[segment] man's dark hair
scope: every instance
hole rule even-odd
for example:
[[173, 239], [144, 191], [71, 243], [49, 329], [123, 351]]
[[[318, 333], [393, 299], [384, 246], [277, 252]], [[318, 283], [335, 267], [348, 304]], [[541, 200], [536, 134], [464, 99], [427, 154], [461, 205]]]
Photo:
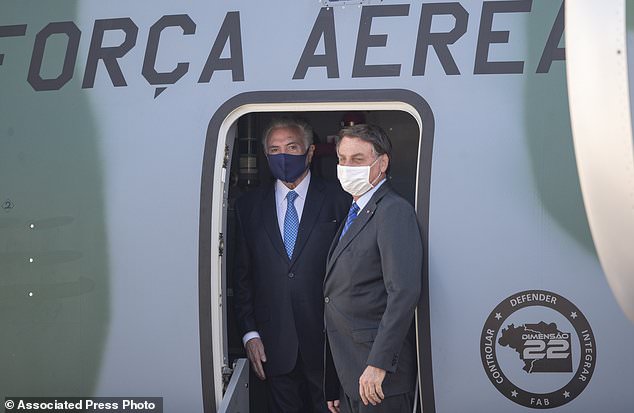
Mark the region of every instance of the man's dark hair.
[[337, 147], [344, 136], [358, 138], [372, 145], [374, 152], [377, 157], [383, 154], [387, 154], [391, 162], [392, 143], [388, 136], [382, 128], [376, 125], [366, 124], [359, 124], [341, 129], [336, 140]]

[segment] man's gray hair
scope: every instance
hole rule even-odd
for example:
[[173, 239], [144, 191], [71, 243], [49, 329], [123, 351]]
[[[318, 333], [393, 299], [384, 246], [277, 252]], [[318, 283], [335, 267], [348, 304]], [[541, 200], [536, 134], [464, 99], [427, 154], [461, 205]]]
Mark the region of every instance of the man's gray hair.
[[382, 128], [376, 125], [366, 124], [359, 124], [341, 129], [336, 140], [337, 147], [344, 136], [347, 137], [358, 138], [371, 144], [376, 157], [386, 153], [391, 161], [392, 144], [388, 136]]
[[313, 143], [313, 129], [307, 122], [300, 118], [280, 117], [272, 120], [262, 136], [262, 144], [266, 152], [267, 145], [270, 134], [274, 129], [281, 128], [294, 128], [299, 130], [305, 144], [305, 148], [308, 149]]

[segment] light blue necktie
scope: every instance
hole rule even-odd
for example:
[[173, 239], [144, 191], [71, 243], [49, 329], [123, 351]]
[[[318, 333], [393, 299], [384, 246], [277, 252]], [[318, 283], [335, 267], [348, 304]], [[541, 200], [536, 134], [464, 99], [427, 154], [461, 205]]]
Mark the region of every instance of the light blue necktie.
[[356, 203], [357, 202], [353, 202], [348, 213], [344, 227], [341, 233], [340, 239], [342, 238], [354, 221], [357, 217], [357, 215], [360, 209]]
[[287, 202], [287, 207], [284, 222], [284, 236], [283, 238], [286, 251], [289, 258], [292, 257], [295, 244], [297, 237], [299, 225], [299, 220], [297, 211], [294, 205], [294, 201], [299, 196], [296, 192], [291, 190], [287, 194], [286, 198]]

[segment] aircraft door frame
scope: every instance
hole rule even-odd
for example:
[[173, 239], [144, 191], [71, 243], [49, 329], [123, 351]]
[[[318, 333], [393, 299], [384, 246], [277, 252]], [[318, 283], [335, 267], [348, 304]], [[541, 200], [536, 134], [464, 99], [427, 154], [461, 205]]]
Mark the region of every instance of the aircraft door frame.
[[[409, 90], [399, 89], [368, 90], [268, 91], [242, 93], [226, 101], [211, 118], [207, 131], [203, 160], [199, 230], [199, 328], [203, 405], [205, 413], [216, 412], [222, 400], [222, 367], [227, 365], [226, 310], [223, 305], [225, 294], [224, 254], [218, 252], [223, 246], [222, 234], [226, 233], [226, 203], [230, 162], [227, 164], [227, 149], [230, 161], [233, 139], [238, 119], [243, 115], [255, 112], [350, 111], [390, 110], [408, 112], [419, 125], [419, 139], [416, 181], [415, 207], [423, 238], [424, 257], [428, 256], [428, 234], [431, 166], [434, 130], [434, 117], [430, 106], [421, 96]], [[425, 259], [423, 269], [423, 296], [416, 315], [420, 401], [424, 412], [431, 413], [435, 411], [432, 371], [428, 276], [428, 263]]]

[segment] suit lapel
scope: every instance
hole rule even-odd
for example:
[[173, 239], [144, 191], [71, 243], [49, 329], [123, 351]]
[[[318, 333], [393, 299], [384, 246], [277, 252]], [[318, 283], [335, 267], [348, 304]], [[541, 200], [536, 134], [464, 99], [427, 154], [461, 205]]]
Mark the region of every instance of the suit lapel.
[[340, 224], [337, 232], [330, 246], [327, 257], [327, 262], [330, 262], [332, 255], [338, 244], [338, 241], [341, 235], [342, 230], [345, 225], [346, 218], [345, 217], [342, 223]]
[[317, 220], [325, 198], [324, 189], [324, 184], [316, 176], [311, 176], [311, 181], [310, 181], [298, 231], [298, 236], [294, 247], [291, 262], [292, 266], [301, 253]]
[[382, 185], [372, 197], [366, 206], [361, 210], [359, 212], [357, 217], [348, 229], [344, 236], [339, 240], [340, 235], [344, 225], [342, 224], [331, 247], [326, 272], [326, 279], [337, 259], [346, 247], [356, 238], [373, 216], [378, 204], [381, 199], [390, 189], [387, 182]]
[[262, 219], [263, 225], [276, 251], [288, 261], [289, 260], [283, 241], [282, 236], [280, 233], [275, 202], [275, 197], [274, 184], [272, 184], [264, 197], [262, 208]]

